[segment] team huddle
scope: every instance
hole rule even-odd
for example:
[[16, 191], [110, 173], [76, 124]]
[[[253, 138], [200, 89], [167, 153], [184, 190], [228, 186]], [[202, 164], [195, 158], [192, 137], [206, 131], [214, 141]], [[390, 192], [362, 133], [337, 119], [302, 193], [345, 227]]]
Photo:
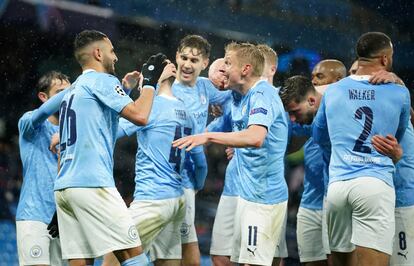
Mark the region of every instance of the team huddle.
[[[129, 72], [120, 82], [115, 76], [116, 54], [110, 40], [103, 32], [87, 29], [77, 35], [74, 42], [74, 55], [84, 72], [71, 84], [64, 74], [54, 71], [45, 74], [38, 82], [38, 97], [43, 103], [39, 108], [24, 114], [19, 121], [19, 141], [24, 179], [16, 216], [17, 241], [20, 265], [94, 265], [94, 258], [103, 257], [103, 266], [162, 265], [200, 265], [200, 254], [195, 226], [195, 194], [204, 187], [208, 167], [203, 147], [207, 143], [224, 144], [229, 162], [226, 170], [224, 186], [214, 222], [210, 253], [213, 265], [277, 265], [287, 256], [286, 232], [288, 189], [285, 179], [285, 156], [303, 146], [305, 158], [304, 190], [297, 216], [297, 238], [300, 261], [307, 265], [414, 265], [414, 253], [414, 139], [409, 91], [395, 74], [391, 72], [393, 49], [391, 40], [384, 33], [370, 32], [359, 37], [356, 47], [357, 58], [346, 78], [346, 69], [342, 62], [331, 59], [320, 61], [313, 70], [312, 77], [294, 76], [287, 79], [281, 88], [273, 87], [273, 78], [277, 69], [277, 53], [267, 45], [232, 42], [225, 47], [225, 56], [210, 65], [208, 78], [200, 77], [200, 72], [208, 67], [211, 45], [199, 35], [188, 35], [180, 41], [176, 54], [176, 66], [162, 53], [150, 57], [139, 72]], [[136, 135], [138, 144], [135, 166], [135, 189], [132, 203], [127, 206], [115, 186], [113, 175], [113, 151], [117, 139]], [[216, 111], [216, 118], [207, 125], [209, 105]], [[130, 92], [139, 89], [139, 97], [133, 101]]]

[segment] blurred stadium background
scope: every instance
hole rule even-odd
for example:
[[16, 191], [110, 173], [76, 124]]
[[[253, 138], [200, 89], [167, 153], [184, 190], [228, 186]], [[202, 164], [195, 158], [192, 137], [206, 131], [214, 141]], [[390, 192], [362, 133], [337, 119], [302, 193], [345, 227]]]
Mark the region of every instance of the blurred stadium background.
[[[0, 0], [0, 83], [2, 95], [0, 103], [0, 266], [18, 265], [14, 217], [22, 181], [22, 171], [18, 148], [17, 121], [24, 112], [37, 107], [39, 103], [34, 92], [34, 87], [38, 78], [48, 70], [58, 70], [68, 75], [73, 82], [81, 71], [72, 54], [72, 44], [75, 34], [84, 29], [98, 29], [108, 34], [112, 41], [119, 59], [116, 67], [119, 78], [129, 71], [139, 68], [148, 56], [161, 51], [174, 60], [178, 41], [187, 34], [193, 33], [203, 35], [212, 45], [211, 61], [224, 55], [223, 46], [231, 40], [269, 44], [279, 53], [279, 66], [274, 83], [279, 86], [285, 78], [295, 74], [309, 75], [314, 65], [322, 59], [335, 58], [343, 61], [348, 68], [355, 58], [354, 45], [358, 37], [366, 31], [381, 31], [387, 33], [394, 41], [394, 71], [405, 81], [408, 88], [414, 88], [414, 22], [413, 18], [414, 1], [395, 0], [373, 1], [356, 0], [352, 1], [340, 0], [136, 0]], [[213, 220], [217, 204], [222, 189], [225, 170], [227, 162], [221, 147], [210, 146], [206, 148], [208, 154], [209, 172], [205, 187], [197, 196], [197, 207], [196, 222], [201, 252], [208, 255]], [[296, 213], [301, 196], [303, 175], [303, 154], [299, 152], [288, 157], [286, 176], [290, 192], [287, 236], [289, 256], [284, 265], [299, 265], [296, 244]], [[115, 175], [118, 187], [127, 202], [131, 201], [131, 197], [134, 187], [133, 183], [136, 143], [134, 137], [117, 143], [115, 158]], [[204, 256], [202, 265], [210, 265], [208, 257]]]

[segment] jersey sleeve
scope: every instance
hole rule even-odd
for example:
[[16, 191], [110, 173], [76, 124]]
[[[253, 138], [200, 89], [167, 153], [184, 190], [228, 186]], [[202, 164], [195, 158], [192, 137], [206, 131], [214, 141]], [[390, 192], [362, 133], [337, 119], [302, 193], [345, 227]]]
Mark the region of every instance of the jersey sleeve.
[[315, 142], [316, 143], [320, 144], [324, 144], [329, 142], [329, 137], [327, 124], [326, 115], [326, 103], [325, 105], [326, 97], [326, 93], [322, 98], [318, 111], [314, 119], [312, 129], [312, 137]]
[[120, 113], [125, 106], [132, 102], [132, 100], [122, 88], [122, 86], [117, 78], [108, 74], [103, 74], [102, 76], [98, 77], [95, 83], [93, 90], [94, 95], [104, 104], [119, 113]]
[[20, 118], [20, 119], [18, 123], [19, 134], [25, 138], [28, 139], [34, 137], [36, 131], [32, 123], [33, 111], [31, 111], [26, 113]]
[[223, 105], [229, 100], [231, 96], [231, 92], [230, 90], [226, 91], [221, 91], [216, 88], [212, 82], [208, 79], [203, 79], [203, 81], [207, 91], [209, 99], [209, 104], [216, 104]]
[[267, 127], [265, 128], [270, 128], [274, 120], [274, 118], [281, 114], [275, 113], [277, 112], [276, 108], [272, 108], [271, 98], [272, 99], [271, 95], [267, 95], [265, 91], [255, 91], [250, 100], [250, 105], [248, 122], [248, 126], [253, 125], [261, 125]]
[[136, 125], [124, 118], [120, 118], [119, 120], [118, 129], [117, 138], [120, 138], [126, 136], [130, 136], [138, 132], [142, 127], [143, 126], [138, 126]]
[[408, 123], [410, 123], [410, 107], [411, 105], [410, 100], [410, 96], [408, 90], [409, 89], [406, 89], [406, 93], [404, 97], [404, 102], [401, 113], [399, 121], [398, 130], [397, 128], [396, 136], [395, 136], [398, 141], [399, 142], [400, 142], [404, 134], [407, 127], [408, 127]]
[[66, 94], [70, 89], [65, 89], [52, 97], [42, 104], [39, 108], [25, 114], [19, 121], [18, 125], [20, 134], [22, 134], [23, 137], [28, 138], [32, 137], [35, 132], [36, 128], [37, 128], [50, 116], [58, 111], [62, 100]]

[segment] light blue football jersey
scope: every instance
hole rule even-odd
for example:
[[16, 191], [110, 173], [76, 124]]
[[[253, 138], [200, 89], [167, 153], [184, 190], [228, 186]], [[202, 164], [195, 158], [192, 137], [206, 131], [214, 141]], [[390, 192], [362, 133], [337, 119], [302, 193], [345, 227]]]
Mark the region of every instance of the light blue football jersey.
[[59, 110], [60, 103], [68, 90], [65, 90], [55, 95], [45, 102], [39, 108], [24, 114], [20, 119], [18, 123], [20, 156], [23, 164], [23, 182], [16, 214], [16, 221], [25, 220], [40, 221], [45, 223], [49, 223], [55, 210], [55, 203], [53, 189], [55, 180], [57, 173], [57, 156], [48, 150], [52, 134], [58, 132], [58, 126], [49, 122], [47, 118]]
[[325, 192], [325, 186], [323, 170], [325, 166], [322, 153], [323, 153], [322, 148], [317, 144], [313, 140], [311, 136], [312, 134], [312, 125], [300, 125], [297, 123], [291, 122], [292, 134], [294, 136], [305, 136], [310, 137], [303, 146], [304, 150], [304, 180], [303, 182], [304, 186], [304, 190], [301, 199], [300, 206], [308, 209], [317, 210], [321, 210], [323, 206], [323, 199]]
[[54, 190], [53, 189], [56, 176], [58, 163], [57, 156], [49, 150], [49, 145], [53, 134], [58, 132], [58, 126], [46, 120], [36, 127], [33, 126], [32, 121], [33, 111], [24, 114], [20, 119], [18, 124], [19, 132], [19, 141], [20, 155], [23, 167], [23, 184], [21, 190], [19, 202], [17, 209], [16, 216], [17, 221], [25, 220], [40, 221], [47, 224], [50, 222], [55, 210]]
[[[231, 99], [227, 101], [223, 108], [223, 112], [222, 116], [216, 118], [209, 124], [207, 128], [208, 132], [232, 132], [232, 127], [231, 106], [234, 104], [239, 104], [240, 102], [241, 95], [233, 91]], [[223, 191], [222, 194], [226, 196], [238, 196], [238, 190], [237, 185], [239, 181], [237, 173], [236, 160], [231, 159], [228, 164], [226, 168]]]
[[325, 165], [322, 155], [322, 150], [320, 146], [314, 142], [310, 137], [304, 146], [304, 166], [305, 170], [304, 181], [304, 189], [301, 200], [300, 205], [301, 206], [308, 209], [321, 210], [323, 206], [323, 199], [325, 192], [325, 187], [323, 170]]
[[155, 96], [153, 106], [147, 126], [139, 127], [121, 117], [119, 125], [127, 135], [137, 134], [138, 148], [136, 156], [135, 175], [135, 185], [134, 200], [157, 200], [177, 197], [183, 194], [181, 172], [183, 166], [185, 155], [185, 149], [172, 148], [172, 142], [177, 139], [189, 135], [193, 127], [192, 122], [185, 109], [184, 103], [180, 100], [176, 98], [165, 96]]
[[341, 180], [346, 180], [366, 176], [378, 178], [393, 187], [393, 176], [395, 168], [391, 159], [379, 153], [372, 147], [371, 140], [372, 136], [378, 134], [382, 135], [393, 134], [400, 140], [408, 126], [410, 101], [408, 88], [394, 84], [373, 85], [368, 82], [369, 76], [350, 76], [328, 86], [322, 99], [318, 112], [314, 121], [313, 134], [314, 140], [319, 143], [327, 143], [327, 135], [332, 145], [332, 150], [329, 169], [329, 183]]
[[[203, 133], [206, 127], [208, 115], [208, 108], [209, 104], [224, 104], [230, 97], [230, 91], [221, 91], [217, 90], [209, 79], [200, 76], [193, 87], [187, 86], [181, 83], [176, 80], [173, 85], [172, 88], [174, 96], [183, 100], [187, 111], [193, 121], [194, 127], [190, 135]], [[185, 159], [184, 170], [182, 173], [184, 187], [194, 189], [195, 180], [194, 164], [188, 153]]]
[[74, 82], [61, 103], [59, 125], [60, 123], [60, 146], [61, 150], [60, 169], [55, 184], [55, 190], [63, 189], [73, 187], [115, 187], [113, 176], [113, 153], [119, 121], [119, 114], [125, 106], [132, 102], [131, 98], [122, 90], [122, 86], [117, 78], [109, 74], [97, 72], [92, 70], [87, 70]]
[[286, 182], [284, 176], [284, 158], [286, 149], [288, 134], [288, 124], [287, 119], [283, 105], [277, 92], [274, 87], [265, 81], [259, 81], [243, 96], [239, 105], [232, 105], [232, 117], [233, 131], [241, 131], [246, 129], [251, 125], [260, 125], [266, 127], [268, 132], [263, 144], [261, 148], [237, 148], [233, 158], [236, 162], [237, 172], [240, 180], [238, 188], [240, 196], [244, 199], [253, 202], [264, 204], [276, 204], [287, 200], [288, 196], [288, 192]]
[[410, 122], [404, 135], [401, 140], [400, 144], [403, 150], [403, 155], [399, 162], [396, 165], [396, 171], [394, 179], [394, 182], [396, 194], [396, 207], [406, 207], [414, 205], [414, 138], [413, 127]]

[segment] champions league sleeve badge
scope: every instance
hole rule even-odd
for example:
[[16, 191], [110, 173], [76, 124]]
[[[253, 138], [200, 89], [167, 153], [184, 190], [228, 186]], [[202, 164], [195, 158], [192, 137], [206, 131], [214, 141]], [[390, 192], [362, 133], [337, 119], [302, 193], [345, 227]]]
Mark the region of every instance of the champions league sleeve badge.
[[121, 86], [118, 85], [115, 87], [115, 91], [122, 96], [126, 96], [126, 94], [124, 90], [123, 90]]

